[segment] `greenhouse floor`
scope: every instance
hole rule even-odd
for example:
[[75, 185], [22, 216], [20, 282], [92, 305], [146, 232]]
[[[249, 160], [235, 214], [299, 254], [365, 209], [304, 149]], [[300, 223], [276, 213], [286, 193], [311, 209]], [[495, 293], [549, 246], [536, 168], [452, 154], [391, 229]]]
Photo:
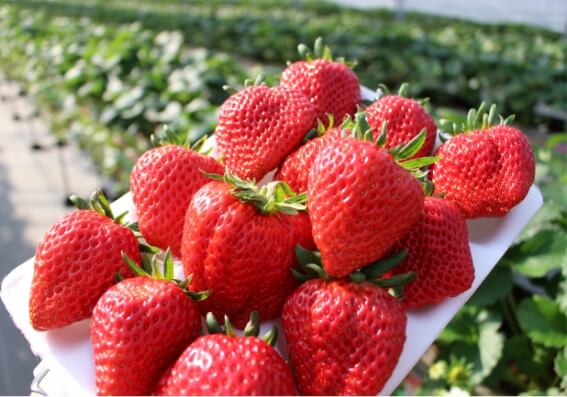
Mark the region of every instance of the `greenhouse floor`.
[[[14, 113], [24, 116], [32, 113], [32, 109], [24, 98], [16, 97], [17, 87], [3, 83], [0, 92], [9, 100], [0, 102], [0, 259], [0, 280], [15, 267], [33, 255], [38, 241], [53, 222], [71, 209], [65, 206], [62, 174], [59, 155], [61, 154], [68, 166], [69, 192], [86, 196], [98, 186], [99, 180], [86, 155], [69, 145], [61, 150], [56, 147], [53, 137], [49, 135], [47, 128], [41, 122], [17, 121], [13, 119]], [[29, 349], [27, 343], [19, 332], [13, 325], [4, 307], [0, 304], [0, 395], [25, 395], [29, 394], [33, 368], [38, 362]], [[45, 150], [32, 150], [30, 145], [35, 142], [42, 145]]]

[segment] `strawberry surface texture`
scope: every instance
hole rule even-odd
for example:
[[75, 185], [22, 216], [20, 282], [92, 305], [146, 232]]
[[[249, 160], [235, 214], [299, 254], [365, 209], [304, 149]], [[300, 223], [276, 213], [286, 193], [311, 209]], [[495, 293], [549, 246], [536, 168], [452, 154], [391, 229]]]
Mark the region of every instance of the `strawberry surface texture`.
[[38, 245], [34, 262], [34, 272], [29, 303], [29, 313], [32, 326], [37, 330], [45, 330], [62, 327], [90, 317], [93, 309], [101, 295], [115, 283], [116, 274], [120, 273], [124, 278], [134, 275], [120, 257], [122, 251], [140, 264], [141, 260], [137, 239], [131, 230], [94, 211], [88, 210], [78, 210], [62, 217], [49, 229]]

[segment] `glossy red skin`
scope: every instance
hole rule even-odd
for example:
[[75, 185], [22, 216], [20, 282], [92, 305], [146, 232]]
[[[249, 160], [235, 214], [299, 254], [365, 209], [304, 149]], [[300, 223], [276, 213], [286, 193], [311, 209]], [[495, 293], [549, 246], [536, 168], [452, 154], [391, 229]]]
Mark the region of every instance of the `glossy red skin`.
[[183, 222], [186, 210], [193, 195], [199, 188], [210, 181], [202, 172], [224, 174], [224, 168], [213, 158], [199, 154], [186, 147], [175, 145], [166, 145], [146, 151], [137, 161], [131, 173], [130, 178], [132, 197], [136, 209], [140, 231], [148, 243], [164, 249], [170, 248], [175, 256], [180, 257], [180, 248], [183, 229]]
[[405, 249], [409, 251], [405, 260], [392, 270], [393, 275], [409, 272], [417, 272], [416, 279], [405, 286], [402, 302], [406, 308], [414, 308], [437, 303], [448, 297], [457, 296], [470, 288], [474, 279], [474, 269], [468, 239], [466, 220], [455, 203], [448, 200], [432, 197], [426, 197], [423, 212], [419, 220], [407, 235], [393, 247], [392, 252], [399, 252]]
[[34, 261], [34, 273], [29, 304], [30, 321], [34, 329], [42, 331], [62, 327], [90, 317], [95, 304], [102, 294], [115, 283], [116, 274], [120, 272], [123, 277], [129, 277], [134, 275], [121, 258], [122, 250], [137, 263], [141, 263], [141, 259], [137, 239], [131, 230], [94, 211], [88, 210], [78, 210], [64, 216], [52, 225], [38, 245]]
[[150, 395], [164, 370], [170, 366], [187, 346], [198, 337], [201, 329], [201, 319], [196, 305], [184, 292], [171, 281], [155, 279], [143, 276], [124, 280], [107, 291], [101, 298], [94, 309], [91, 327], [91, 333], [95, 363], [96, 387], [98, 395]]
[[268, 172], [278, 167], [284, 158], [299, 145], [309, 130], [315, 125], [316, 117], [315, 109], [307, 97], [298, 91], [279, 86], [271, 88], [263, 84], [246, 88], [227, 99], [220, 108], [218, 124], [215, 135], [218, 149], [223, 158], [227, 170], [233, 174], [245, 179], [254, 179], [258, 181]]
[[366, 108], [367, 120], [374, 133], [375, 139], [380, 132], [383, 123], [387, 122], [386, 144], [383, 146], [387, 149], [394, 147], [400, 144], [409, 142], [425, 128], [426, 130], [426, 140], [419, 152], [411, 158], [430, 156], [433, 151], [436, 139], [437, 128], [434, 120], [418, 102], [412, 99], [406, 98], [396, 95], [389, 95], [379, 99]]
[[384, 256], [396, 242], [406, 234], [419, 218], [423, 205], [424, 196], [421, 186], [413, 176], [396, 164], [390, 154], [385, 150], [372, 143], [352, 138], [344, 138], [330, 143], [320, 152], [312, 166], [309, 177], [309, 213], [312, 224], [314, 241], [321, 252], [324, 267], [329, 274], [336, 277], [345, 276], [354, 270], [371, 263]]
[[360, 91], [360, 85], [356, 74], [345, 64], [322, 59], [317, 59], [313, 61], [300, 61], [292, 63], [283, 71], [280, 85], [299, 90], [309, 97], [316, 109], [317, 116], [322, 123], [327, 123], [328, 119], [327, 114], [332, 114], [339, 125], [346, 115], [354, 115], [361, 100]]
[[179, 395], [183, 396], [206, 395], [228, 395], [243, 396], [248, 395], [259, 396], [292, 395], [296, 394], [293, 378], [290, 370], [283, 359], [271, 346], [261, 339], [256, 337], [231, 337], [221, 334], [213, 334], [200, 337], [186, 349], [175, 363], [162, 376], [156, 390], [155, 395]]
[[368, 283], [356, 284], [343, 279], [329, 282], [319, 279], [315, 279], [306, 282], [296, 289], [286, 302], [282, 317], [282, 323], [287, 343], [290, 362], [301, 395], [375, 395], [380, 392], [396, 366], [405, 341], [406, 323], [406, 315], [401, 304], [385, 290]]
[[[185, 273], [194, 275], [190, 286], [192, 290], [212, 290], [209, 299], [198, 303], [202, 314], [212, 311], [220, 320], [227, 314], [236, 327], [243, 328], [247, 322], [251, 311], [256, 310], [264, 321], [280, 316], [285, 299], [296, 285], [290, 270], [296, 264], [294, 248], [297, 243], [309, 240], [308, 223], [295, 220], [293, 226], [289, 220], [290, 216], [281, 214], [265, 215], [250, 203], [243, 203], [232, 195], [230, 186], [220, 182], [211, 182], [203, 187], [195, 194], [187, 211], [182, 244], [182, 257]], [[302, 230], [302, 236], [297, 235], [298, 230]]]
[[535, 174], [535, 159], [527, 138], [518, 130], [510, 126], [496, 126], [483, 130], [478, 130], [454, 136], [438, 148], [436, 153], [441, 159], [431, 167], [431, 176], [437, 194], [443, 192], [446, 198], [457, 203], [467, 218], [490, 217], [502, 216], [524, 199], [533, 183]]
[[338, 139], [349, 134], [350, 131], [337, 127], [327, 131], [324, 135], [310, 140], [296, 150], [287, 157], [273, 179], [285, 181], [294, 191], [299, 193], [306, 192], [308, 188], [308, 177], [311, 166], [318, 154], [325, 145], [333, 140]]

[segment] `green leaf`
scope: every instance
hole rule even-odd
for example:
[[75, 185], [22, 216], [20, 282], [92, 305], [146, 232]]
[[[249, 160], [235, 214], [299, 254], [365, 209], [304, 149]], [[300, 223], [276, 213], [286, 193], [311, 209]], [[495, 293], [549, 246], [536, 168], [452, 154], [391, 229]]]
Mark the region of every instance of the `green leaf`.
[[520, 326], [533, 342], [542, 344], [547, 347], [564, 347], [567, 343], [567, 317], [560, 312], [558, 304], [545, 297], [535, 295], [522, 301], [518, 307], [517, 316]]
[[562, 350], [558, 351], [558, 352], [554, 360], [554, 369], [557, 374], [561, 379], [562, 377], [563, 382], [567, 382], [567, 346], [565, 346]]
[[395, 147], [390, 150], [395, 159], [400, 160], [406, 159], [411, 157], [418, 153], [422, 147], [426, 140], [427, 132], [425, 128], [411, 140], [405, 144], [400, 145]]
[[436, 156], [430, 156], [428, 157], [422, 157], [415, 159], [402, 162], [399, 163], [399, 165], [406, 169], [413, 169], [420, 168], [431, 165], [438, 161], [440, 157]]
[[478, 337], [478, 327], [476, 323], [476, 316], [478, 312], [478, 309], [472, 306], [467, 305], [462, 308], [443, 331], [442, 331], [437, 340], [442, 344], [450, 344], [456, 342], [463, 342], [469, 344], [475, 344]]
[[515, 242], [516, 244], [526, 240], [535, 235], [537, 232], [550, 226], [553, 222], [558, 221], [562, 218], [563, 214], [562, 208], [552, 200], [546, 199], [542, 207], [530, 221], [526, 227], [522, 231]]
[[471, 298], [468, 303], [479, 306], [485, 306], [492, 305], [505, 296], [513, 289], [513, 283], [512, 272], [509, 266], [496, 266], [491, 272], [485, 281], [484, 281]]
[[530, 277], [541, 277], [547, 274], [549, 271], [560, 267], [564, 261], [567, 250], [567, 234], [558, 227], [548, 227], [537, 232], [532, 237], [513, 247], [506, 255], [506, 259], [514, 264], [514, 269], [523, 274]]

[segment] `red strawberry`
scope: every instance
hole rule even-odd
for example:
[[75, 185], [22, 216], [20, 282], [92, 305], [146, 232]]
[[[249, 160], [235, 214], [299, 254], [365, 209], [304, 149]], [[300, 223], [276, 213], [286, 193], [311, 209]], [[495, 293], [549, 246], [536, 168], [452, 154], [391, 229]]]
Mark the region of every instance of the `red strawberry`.
[[304, 95], [299, 91], [280, 86], [271, 88], [264, 84], [248, 87], [228, 98], [220, 108], [218, 125], [216, 131], [216, 141], [228, 171], [242, 178], [259, 180], [268, 172], [276, 168], [287, 155], [299, 145], [311, 127], [315, 125], [316, 115], [314, 107]]
[[322, 39], [318, 38], [315, 42], [314, 54], [315, 60], [311, 56], [310, 49], [301, 43], [298, 48], [300, 55], [307, 60], [292, 63], [283, 71], [280, 85], [299, 90], [307, 96], [315, 106], [318, 118], [323, 122], [327, 120], [327, 114], [331, 114], [337, 120], [342, 121], [346, 115], [354, 115], [361, 100], [360, 85], [357, 76], [343, 60], [333, 61], [330, 49], [323, 45]]
[[[290, 361], [300, 393], [304, 395], [376, 395], [382, 388], [396, 366], [405, 341], [406, 315], [401, 304], [385, 290], [365, 281], [363, 273], [357, 272], [353, 279], [361, 278], [359, 284], [345, 279], [335, 280], [312, 279], [302, 284], [286, 301], [282, 317], [282, 324], [286, 339]], [[385, 280], [371, 280], [380, 286]], [[318, 272], [323, 273], [323, 277], [328, 278], [320, 268]]]
[[[330, 275], [338, 277], [346, 275], [350, 272], [382, 257], [403, 235], [407, 233], [419, 218], [423, 206], [424, 194], [418, 181], [410, 173], [397, 163], [389, 152], [374, 143], [353, 138], [345, 138], [331, 142], [323, 148], [313, 163], [310, 171], [308, 183], [309, 203], [309, 213], [313, 228], [314, 241], [321, 252], [325, 269]], [[414, 145], [411, 151], [396, 149], [397, 155], [411, 157], [419, 146]], [[357, 122], [364, 121], [364, 113], [357, 116]], [[369, 129], [364, 134], [367, 138], [372, 136]], [[354, 130], [360, 136], [360, 129], [357, 125]], [[420, 134], [421, 143], [425, 134]], [[383, 140], [382, 134], [379, 140]]]
[[432, 167], [431, 176], [436, 192], [445, 194], [445, 198], [456, 202], [467, 218], [473, 218], [489, 216], [502, 216], [525, 198], [534, 180], [535, 168], [535, 159], [528, 141], [521, 131], [505, 124], [504, 119], [501, 125], [492, 126], [496, 110], [494, 104], [487, 115], [484, 103], [478, 111], [473, 110], [469, 113], [468, 122], [459, 129], [456, 125], [449, 126], [453, 133], [462, 131], [440, 146], [435, 154], [440, 157], [439, 162]]
[[391, 148], [397, 145], [409, 142], [424, 129], [426, 130], [426, 140], [422, 147], [413, 157], [415, 158], [429, 156], [432, 152], [435, 144], [437, 129], [434, 120], [418, 102], [412, 99], [405, 97], [408, 85], [404, 83], [400, 88], [400, 95], [389, 95], [382, 97], [366, 108], [367, 118], [368, 123], [374, 131], [380, 131], [384, 123], [386, 123], [387, 133], [387, 137], [385, 148]]
[[187, 211], [182, 244], [182, 258], [186, 274], [193, 274], [191, 287], [198, 290], [209, 289], [213, 295], [199, 306], [202, 313], [212, 311], [218, 316], [228, 314], [238, 327], [243, 327], [250, 312], [256, 309], [265, 320], [279, 317], [285, 299], [295, 286], [290, 270], [295, 264], [293, 249], [298, 242], [308, 239], [308, 223], [303, 221], [303, 228], [297, 220], [289, 220], [298, 215], [287, 215], [280, 212], [295, 213], [297, 209], [304, 209], [305, 196], [288, 196], [289, 191], [282, 182], [274, 182], [261, 188], [227, 174], [224, 178], [228, 183], [214, 181], [203, 187], [195, 194]]
[[[173, 277], [173, 263], [168, 250], [164, 259], [165, 275], [152, 270], [157, 278], [153, 278], [139, 268], [134, 267], [129, 259], [125, 258], [140, 276], [122, 281], [105, 292], [98, 302], [93, 312], [91, 331], [95, 363], [96, 387], [98, 395], [150, 395], [160, 375], [199, 334], [201, 329], [201, 320], [197, 307], [183, 289], [183, 285], [179, 286], [167, 278]], [[206, 294], [192, 296], [196, 299], [202, 299]]]
[[448, 200], [432, 197], [425, 197], [423, 212], [419, 220], [405, 237], [395, 245], [393, 251], [398, 252], [407, 249], [407, 256], [403, 262], [394, 268], [393, 275], [411, 272], [416, 272], [416, 279], [405, 287], [402, 302], [407, 308], [413, 308], [429, 304], [435, 304], [448, 297], [456, 296], [469, 289], [474, 279], [474, 269], [468, 239], [468, 232], [465, 219], [457, 205]]
[[308, 185], [308, 179], [309, 171], [313, 162], [323, 147], [328, 143], [339, 138], [344, 134], [350, 134], [350, 132], [339, 127], [332, 128], [322, 133], [321, 135], [310, 140], [288, 156], [282, 164], [274, 178], [276, 180], [281, 180], [289, 184], [291, 188], [297, 192], [303, 192], [307, 191]]
[[137, 239], [133, 232], [118, 219], [114, 220], [111, 209], [102, 193], [92, 196], [90, 205], [76, 197], [72, 198], [80, 209], [61, 218], [49, 229], [37, 247], [34, 263], [34, 273], [29, 304], [30, 321], [35, 330], [46, 330], [63, 327], [77, 321], [89, 318], [96, 303], [100, 296], [115, 283], [117, 272], [126, 277], [134, 275], [121, 260], [121, 252], [124, 252], [140, 264], [141, 258]]
[[167, 145], [150, 149], [141, 156], [136, 163], [130, 175], [132, 198], [136, 209], [140, 231], [148, 243], [164, 249], [170, 247], [175, 256], [180, 257], [180, 249], [183, 227], [183, 220], [192, 195], [203, 185], [210, 181], [201, 172], [222, 173], [224, 168], [213, 158], [198, 153], [183, 145]]
[[[227, 327], [226, 335], [217, 333], [201, 336], [186, 349], [179, 358], [163, 375], [157, 387], [155, 394], [160, 395], [186, 396], [205, 395], [263, 396], [292, 395], [296, 394], [292, 375], [284, 360], [272, 347], [275, 343], [275, 328], [262, 339], [258, 337], [258, 323], [247, 324], [244, 336], [237, 336]], [[211, 322], [211, 317], [207, 315], [207, 320]], [[225, 319], [226, 324], [230, 323]]]

